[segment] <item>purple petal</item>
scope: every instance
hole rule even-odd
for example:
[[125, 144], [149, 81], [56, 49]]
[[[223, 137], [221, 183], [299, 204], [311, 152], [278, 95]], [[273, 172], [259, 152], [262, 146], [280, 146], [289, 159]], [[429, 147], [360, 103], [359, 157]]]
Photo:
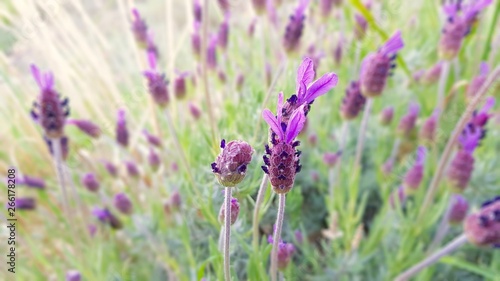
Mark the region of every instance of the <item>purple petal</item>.
[[480, 112], [481, 113], [487, 114], [488, 111], [494, 107], [495, 103], [495, 98], [493, 97], [488, 97], [486, 100], [486, 101]]
[[37, 83], [40, 88], [44, 88], [43, 87], [42, 81], [40, 76], [40, 72], [37, 66], [33, 64], [30, 66], [32, 74], [35, 79]]
[[385, 55], [388, 55], [393, 54], [400, 50], [400, 49], [404, 47], [404, 43], [401, 37], [401, 33], [400, 31], [396, 31], [381, 48], [381, 52]]
[[281, 92], [278, 94], [277, 111], [277, 120], [280, 125], [281, 122], [282, 112], [284, 99], [283, 92]]
[[418, 165], [422, 165], [424, 164], [427, 152], [427, 151], [426, 147], [422, 146], [420, 146], [417, 148], [416, 159], [415, 164]]
[[486, 76], [489, 72], [489, 65], [485, 62], [481, 62], [480, 67], [480, 75]]
[[315, 75], [314, 66], [312, 59], [305, 57], [302, 62], [297, 71], [296, 86], [296, 91], [299, 92], [299, 88], [300, 88], [302, 83], [309, 85], [313, 80]]
[[154, 52], [150, 51], [148, 53], [148, 60], [150, 68], [154, 70], [155, 68], [156, 70], [156, 56]]
[[302, 105], [293, 112], [291, 116], [285, 133], [286, 135], [285, 141], [286, 143], [290, 143], [296, 138], [303, 128], [306, 120], [306, 118], [304, 114], [304, 105]]
[[324, 75], [312, 84], [307, 91], [306, 98], [305, 96], [304, 101], [308, 103], [312, 101], [316, 98], [326, 93], [337, 85], [338, 80], [338, 76], [334, 73], [329, 73]]
[[137, 9], [135, 8], [133, 8], [132, 11], [132, 13], [134, 17], [135, 21], [137, 21], [141, 19], [140, 15]]
[[264, 119], [275, 133], [277, 134], [280, 140], [282, 140], [284, 139], [283, 134], [283, 132], [280, 125], [275, 117], [269, 109], [265, 109], [262, 114], [262, 116]]

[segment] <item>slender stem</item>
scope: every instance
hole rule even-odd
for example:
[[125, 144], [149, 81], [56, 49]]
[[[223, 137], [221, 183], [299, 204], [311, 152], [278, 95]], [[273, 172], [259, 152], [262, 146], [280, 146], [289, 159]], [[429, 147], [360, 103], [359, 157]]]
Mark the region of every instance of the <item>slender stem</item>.
[[498, 79], [500, 75], [500, 68], [498, 65], [484, 83], [478, 92], [470, 102], [455, 127], [449, 139], [441, 157], [438, 165], [426, 194], [424, 201], [421, 206], [419, 218], [421, 218], [432, 202], [440, 182], [442, 178], [450, 156], [454, 146], [459, 136], [465, 127], [477, 105], [481, 102], [488, 91]]
[[393, 281], [403, 281], [407, 280], [422, 270], [430, 266], [436, 262], [442, 257], [450, 253], [458, 248], [467, 242], [467, 238], [464, 233], [456, 238], [444, 247], [435, 253], [425, 259], [411, 268], [399, 275]]
[[277, 279], [278, 267], [277, 269], [278, 263], [278, 251], [279, 243], [281, 239], [281, 234], [284, 217], [286, 194], [278, 194], [279, 202], [277, 216], [273, 238], [273, 245], [271, 255], [271, 262], [270, 273], [272, 281], [276, 281]]
[[52, 143], [54, 154], [54, 162], [56, 170], [57, 175], [62, 192], [63, 198], [63, 202], [64, 210], [67, 215], [71, 216], [72, 214], [69, 209], [69, 204], [66, 186], [66, 183], [64, 177], [63, 165], [62, 154], [62, 144], [61, 146], [62, 138], [52, 139]]
[[457, 81], [459, 79], [460, 69], [460, 64], [458, 58], [459, 57], [455, 57], [455, 59], [453, 61], [454, 72], [455, 78], [454, 76], [454, 81]]
[[262, 204], [264, 197], [265, 194], [267, 190], [268, 182], [268, 175], [264, 174], [260, 185], [255, 203], [254, 209], [253, 220], [253, 245], [255, 249], [257, 249], [259, 242], [259, 215], [260, 207]]
[[446, 60], [442, 62], [442, 68], [440, 76], [440, 78], [438, 86], [437, 104], [437, 108], [442, 112], [444, 107], [444, 99], [446, 88], [446, 81], [447, 83], [450, 67], [450, 62]]
[[226, 281], [231, 280], [230, 269], [230, 254], [229, 250], [230, 242], [231, 210], [231, 197], [232, 191], [231, 187], [226, 187], [225, 190], [225, 202], [224, 200], [225, 208], [224, 233], [224, 273]]
[[446, 214], [445, 214], [442, 219], [439, 225], [434, 238], [428, 249], [427, 253], [432, 253], [436, 247], [440, 244], [447, 233], [449, 229], [450, 226], [447, 219], [448, 215]]
[[359, 167], [361, 163], [362, 151], [363, 151], [365, 135], [368, 121], [373, 103], [373, 98], [368, 98], [367, 103], [365, 108], [361, 125], [359, 132], [355, 160], [355, 168]]
[[329, 194], [330, 200], [329, 204], [333, 209], [334, 203], [334, 187], [335, 183], [336, 167], [330, 167], [328, 173]]

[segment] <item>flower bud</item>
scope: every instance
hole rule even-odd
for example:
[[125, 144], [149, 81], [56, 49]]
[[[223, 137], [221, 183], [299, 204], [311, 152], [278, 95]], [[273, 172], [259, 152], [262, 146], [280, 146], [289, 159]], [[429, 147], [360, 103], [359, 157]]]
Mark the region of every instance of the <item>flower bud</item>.
[[418, 189], [423, 178], [424, 166], [425, 159], [427, 151], [425, 147], [421, 146], [417, 149], [415, 164], [407, 171], [403, 181], [405, 188], [406, 188], [413, 191], [414, 190]]
[[368, 25], [368, 23], [366, 19], [360, 14], [357, 13], [354, 15], [355, 19], [354, 34], [356, 39], [360, 41], [365, 37], [366, 32]]
[[162, 142], [160, 137], [150, 134], [148, 131], [144, 130], [143, 129], [143, 133], [146, 139], [149, 144], [154, 146], [157, 147], [162, 147]]
[[436, 128], [437, 124], [437, 120], [439, 116], [439, 110], [436, 109], [432, 115], [422, 124], [420, 131], [420, 137], [424, 142], [431, 143], [435, 141]]
[[328, 152], [323, 154], [323, 161], [326, 165], [333, 168], [338, 161], [341, 155], [341, 154], [340, 150], [339, 152], [333, 153]]
[[66, 281], [81, 281], [81, 274], [76, 270], [70, 270], [66, 272]]
[[155, 152], [153, 148], [150, 148], [147, 159], [149, 164], [155, 172], [158, 169], [161, 164], [161, 159], [159, 155]]
[[92, 138], [97, 138], [100, 136], [101, 132], [99, 126], [88, 120], [75, 119], [67, 120], [67, 124], [75, 125], [78, 129], [89, 136], [94, 137]]
[[187, 91], [186, 84], [186, 80], [185, 78], [187, 74], [185, 73], [181, 73], [175, 78], [174, 83], [174, 94], [177, 99], [183, 99], [186, 95]]
[[98, 191], [100, 186], [98, 181], [96, 177], [93, 173], [88, 173], [84, 175], [83, 175], [81, 179], [81, 181], [82, 185], [90, 191], [92, 192], [96, 192]]
[[118, 115], [116, 129], [116, 142], [124, 147], [127, 147], [129, 142], [129, 133], [126, 125], [125, 114], [125, 110], [121, 109], [118, 111]]
[[290, 262], [295, 251], [295, 249], [294, 245], [290, 243], [280, 242], [278, 245], [278, 252], [277, 256], [278, 262], [278, 269], [281, 270], [285, 270], [288, 265]]
[[94, 207], [92, 211], [92, 214], [102, 223], [110, 225], [111, 228], [116, 229], [121, 229], [123, 226], [120, 220], [114, 215], [110, 212], [108, 208], [104, 208]]
[[392, 106], [388, 106], [383, 109], [380, 115], [380, 122], [383, 126], [387, 126], [388, 125], [392, 122], [394, 114], [394, 109]]
[[221, 143], [222, 152], [217, 157], [216, 162], [212, 163], [212, 170], [221, 185], [228, 187], [234, 187], [243, 180], [246, 174], [247, 166], [251, 160], [253, 152], [253, 148], [247, 143], [243, 141], [231, 141], [226, 145], [223, 139]]
[[130, 161], [126, 161], [125, 164], [127, 172], [130, 177], [138, 177], [140, 176], [140, 172], [137, 166], [134, 162]]
[[111, 176], [116, 177], [118, 174], [118, 170], [116, 166], [112, 163], [108, 161], [103, 161], [103, 164], [106, 170]]
[[192, 116], [195, 120], [197, 120], [199, 119], [201, 115], [201, 111], [200, 110], [194, 103], [190, 102], [188, 106], [189, 106], [189, 110]]
[[115, 208], [119, 210], [121, 213], [129, 215], [132, 213], [132, 209], [133, 209], [132, 203], [128, 197], [125, 193], [119, 193], [115, 195], [114, 200], [114, 204]]
[[468, 211], [469, 206], [467, 201], [462, 195], [458, 194], [453, 194], [450, 200], [450, 203], [449, 208], [447, 214], [447, 219], [450, 224], [457, 224], [462, 222], [466, 216]]
[[20, 185], [24, 185], [31, 188], [41, 189], [45, 189], [45, 182], [43, 179], [35, 177], [24, 175], [16, 182]]
[[351, 120], [356, 118], [362, 110], [366, 102], [366, 98], [362, 94], [359, 86], [359, 82], [353, 80], [346, 90], [345, 98], [343, 98], [340, 110], [342, 117], [347, 120]]
[[398, 128], [399, 133], [404, 137], [408, 138], [410, 137], [412, 132], [415, 127], [418, 116], [420, 111], [420, 107], [419, 104], [415, 103], [411, 103], [409, 106], [407, 114], [401, 118]]
[[[29, 197], [17, 197], [14, 202], [15, 202], [15, 208], [21, 210], [32, 210], [36, 208], [36, 203], [35, 198]], [[10, 207], [10, 205], [6, 205], [9, 207]]]
[[[238, 200], [235, 198], [231, 198], [231, 209], [230, 214], [231, 220], [230, 218], [231, 224], [231, 225], [235, 223], [239, 214], [240, 208], [240, 206]], [[225, 218], [225, 204], [222, 204], [219, 214], [219, 222], [222, 224], [224, 224]]]
[[304, 25], [305, 17], [304, 12], [308, 5], [308, 1], [301, 0], [298, 7], [296, 8], [295, 13], [290, 16], [290, 20], [286, 27], [286, 28], [283, 40], [284, 49], [289, 53], [297, 51], [300, 45], [300, 40], [302, 36]]

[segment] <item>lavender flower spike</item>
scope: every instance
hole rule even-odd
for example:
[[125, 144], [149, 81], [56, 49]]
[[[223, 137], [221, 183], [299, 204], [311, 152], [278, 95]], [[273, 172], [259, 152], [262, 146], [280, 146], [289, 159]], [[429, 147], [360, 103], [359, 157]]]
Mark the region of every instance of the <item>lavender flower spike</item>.
[[209, 69], [213, 70], [217, 68], [217, 54], [216, 49], [218, 41], [218, 36], [215, 34], [213, 34], [210, 39], [206, 52], [207, 52], [206, 57], [206, 62]]
[[260, 15], [261, 14], [263, 14], [266, 10], [266, 5], [267, 1], [271, 1], [269, 0], [252, 0], [252, 5], [256, 13]]
[[132, 31], [137, 42], [140, 45], [144, 47], [147, 45], [148, 35], [147, 30], [148, 32], [148, 28], [146, 23], [141, 17], [137, 9], [133, 8], [132, 11], [133, 18], [132, 25]]
[[149, 144], [159, 148], [162, 147], [162, 141], [160, 137], [154, 135], [149, 133], [147, 130], [144, 130], [142, 131], [146, 139]]
[[342, 117], [347, 120], [351, 120], [356, 118], [362, 110], [366, 102], [366, 98], [362, 94], [359, 85], [359, 81], [352, 81], [346, 90], [345, 98], [343, 98], [340, 110]]
[[152, 96], [156, 104], [163, 108], [168, 105], [169, 101], [169, 95], [167, 86], [169, 82], [165, 78], [164, 74], [158, 72], [156, 68], [157, 62], [157, 58], [153, 52], [148, 52], [148, 58], [150, 69], [143, 72], [144, 76], [148, 79], [148, 88], [149, 92]]
[[192, 35], [191, 36], [191, 42], [193, 51], [196, 57], [199, 58], [201, 55], [201, 38], [200, 29], [201, 25], [200, 22], [195, 22], [194, 25], [194, 31]]
[[392, 70], [396, 65], [392, 62], [395, 60], [397, 52], [404, 47], [404, 44], [399, 30], [375, 53], [369, 54], [363, 61], [361, 69], [360, 79], [362, 92], [365, 97], [375, 97], [381, 95], [381, 94], [385, 87], [386, 81]]
[[269, 125], [272, 131], [272, 148], [266, 147], [266, 155], [263, 157], [265, 165], [261, 168], [269, 175], [271, 183], [275, 192], [279, 194], [285, 194], [293, 187], [295, 176], [301, 169], [299, 158], [300, 152], [295, 149], [300, 143], [294, 140], [303, 128], [306, 120], [304, 112], [303, 105], [294, 111], [291, 115], [288, 124], [282, 123], [283, 101], [283, 95], [281, 92], [278, 97], [277, 116], [274, 116], [269, 109], [265, 109], [262, 115], [264, 119]]
[[470, 242], [475, 245], [480, 246], [494, 246], [500, 244], [500, 196], [498, 196], [494, 199], [484, 203], [481, 209], [477, 212], [468, 216], [464, 222], [464, 232]]
[[486, 62], [482, 62], [480, 66], [480, 71], [479, 75], [473, 78], [470, 82], [467, 88], [466, 96], [468, 100], [469, 101], [473, 99], [473, 98], [480, 89], [486, 80], [487, 77], [489, 72], [489, 67], [487, 63]]
[[450, 203], [449, 208], [447, 212], [447, 219], [449, 223], [453, 224], [457, 224], [462, 222], [467, 215], [468, 209], [469, 209], [469, 205], [467, 201], [462, 195], [458, 194], [453, 194], [450, 200]]
[[88, 120], [78, 119], [72, 119], [67, 121], [67, 124], [70, 124], [75, 126], [81, 131], [89, 136], [94, 137], [92, 138], [97, 138], [99, 137], [101, 133], [101, 129], [97, 125], [92, 122]]
[[400, 122], [398, 126], [398, 130], [401, 135], [408, 138], [415, 127], [418, 116], [420, 111], [420, 107], [418, 103], [411, 103], [409, 106], [407, 114], [401, 118]]
[[200, 0], [194, 0], [193, 10], [194, 18], [195, 22], [201, 23], [202, 19], [202, 8], [200, 2]]
[[110, 212], [108, 208], [104, 208], [94, 207], [92, 211], [92, 213], [99, 221], [103, 223], [108, 224], [114, 229], [121, 229], [123, 226], [121, 222], [115, 215]]
[[45, 189], [45, 181], [41, 178], [34, 177], [25, 175], [24, 176], [20, 178], [17, 182], [19, 185], [24, 185], [31, 188], [40, 189]]
[[431, 143], [435, 140], [436, 128], [437, 124], [437, 120], [439, 116], [440, 110], [436, 109], [433, 113], [422, 125], [420, 131], [420, 137], [424, 142]]
[[66, 272], [66, 281], [81, 281], [81, 274], [76, 270], [70, 270]]
[[132, 203], [129, 198], [125, 193], [117, 193], [114, 198], [114, 205], [121, 213], [126, 214], [128, 215], [132, 213], [132, 209], [133, 209]]
[[474, 130], [470, 126], [465, 129], [463, 134], [459, 137], [459, 141], [461, 145], [461, 149], [457, 151], [455, 156], [452, 160], [449, 167], [448, 172], [448, 178], [452, 188], [456, 192], [461, 192], [467, 187], [471, 177], [474, 166], [474, 158], [472, 154], [477, 146], [478, 146], [481, 135], [481, 130]]
[[220, 48], [225, 51], [227, 49], [229, 36], [229, 14], [230, 13], [226, 12], [224, 17], [224, 21], [220, 24], [218, 32], [218, 38], [217, 42]]
[[284, 47], [287, 52], [292, 52], [297, 51], [300, 45], [300, 40], [303, 32], [305, 16], [304, 13], [308, 5], [309, 0], [299, 0], [299, 4], [295, 11], [295, 13], [290, 16], [290, 20], [286, 28], [283, 40]]
[[99, 182], [96, 177], [93, 173], [88, 173], [84, 175], [83, 175], [81, 179], [81, 181], [82, 185], [86, 187], [89, 191], [93, 192], [97, 192], [98, 191], [100, 186]]
[[424, 169], [424, 165], [427, 152], [426, 147], [420, 146], [417, 150], [415, 163], [407, 172], [404, 178], [404, 186], [408, 191], [415, 190], [419, 187], [421, 182], [422, 182]]
[[124, 147], [127, 147], [129, 142], [129, 133], [126, 124], [125, 114], [125, 110], [121, 108], [118, 112], [117, 124], [116, 129], [116, 140], [118, 143]]
[[45, 136], [49, 139], [57, 139], [63, 137], [64, 133], [64, 127], [66, 119], [69, 114], [68, 99], [60, 99], [60, 95], [54, 88], [54, 77], [51, 72], [41, 73], [35, 65], [31, 65], [31, 71], [40, 89], [40, 93], [31, 113], [33, 119], [39, 123], [43, 129]]

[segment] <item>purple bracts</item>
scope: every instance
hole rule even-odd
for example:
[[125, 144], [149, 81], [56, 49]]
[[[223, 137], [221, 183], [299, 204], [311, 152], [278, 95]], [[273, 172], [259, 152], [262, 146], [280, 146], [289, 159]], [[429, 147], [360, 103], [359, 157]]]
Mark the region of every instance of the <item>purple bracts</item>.
[[132, 203], [129, 198], [125, 193], [119, 193], [115, 195], [114, 200], [114, 205], [121, 213], [126, 214], [128, 215], [132, 213], [132, 208], [133, 210]]
[[96, 177], [93, 173], [88, 173], [84, 175], [83, 175], [81, 179], [81, 181], [82, 185], [92, 192], [97, 192], [99, 189], [100, 185]]
[[407, 190], [417, 190], [421, 183], [423, 178], [424, 168], [425, 159], [427, 151], [425, 147], [421, 146], [417, 149], [415, 164], [407, 171], [403, 181], [404, 185]]
[[251, 160], [253, 152], [253, 148], [246, 142], [237, 140], [236, 141], [232, 141], [226, 144], [224, 139], [221, 143], [222, 152], [217, 157], [216, 162], [213, 162], [211, 166], [213, 172], [221, 185], [225, 187], [234, 187], [243, 180], [246, 174], [247, 167]]

